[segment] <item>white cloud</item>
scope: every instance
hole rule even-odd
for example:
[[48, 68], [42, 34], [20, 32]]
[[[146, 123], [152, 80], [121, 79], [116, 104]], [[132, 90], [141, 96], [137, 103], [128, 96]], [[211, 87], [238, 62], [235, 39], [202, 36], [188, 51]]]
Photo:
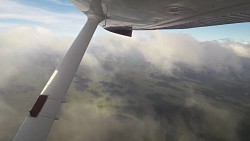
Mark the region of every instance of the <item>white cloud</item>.
[[[1, 70], [0, 84], [0, 88], [1, 88], [8, 84], [8, 80], [13, 76], [19, 73], [20, 68], [25, 68], [26, 64], [31, 62], [31, 56], [36, 56], [38, 52], [45, 55], [49, 52], [57, 54], [64, 54], [69, 47], [72, 42], [72, 38], [68, 37], [60, 36], [55, 34], [49, 30], [41, 27], [18, 27], [11, 30], [4, 31], [0, 35], [0, 61], [0, 68], [5, 68]], [[50, 65], [55, 65], [54, 63]]]
[[94, 70], [95, 69], [100, 67], [100, 64], [96, 57], [94, 55], [87, 52], [86, 52], [83, 58], [82, 63], [83, 64]]
[[71, 3], [61, 2], [63, 1], [57, 0], [50, 0], [53, 2], [60, 5], [69, 6], [73, 6], [73, 4]]
[[[104, 37], [101, 35], [94, 37], [90, 45], [90, 50], [92, 46], [98, 46], [100, 50], [102, 47], [104, 51], [96, 50], [100, 55], [96, 56], [90, 52], [87, 52], [82, 63], [92, 69], [102, 71], [102, 68], [99, 57], [105, 58], [109, 56], [114, 56], [118, 57], [132, 55], [136, 51], [135, 55], [140, 55], [149, 63], [167, 73], [171, 73], [176, 70], [181, 70], [179, 64], [184, 65], [190, 69], [200, 72], [204, 71], [211, 70], [217, 73], [226, 73], [232, 71], [241, 71], [242, 66], [241, 61], [241, 57], [249, 58], [249, 44], [242, 44], [234, 42], [219, 42], [215, 41], [205, 42], [201, 42], [186, 34], [167, 34], [157, 31], [155, 31], [145, 33], [145, 36], [138, 36], [137, 32], [134, 37], [130, 38], [107, 33]], [[31, 53], [37, 50], [41, 49], [58, 53], [63, 55], [70, 46], [74, 39], [73, 38], [55, 34], [55, 33], [48, 29], [37, 26], [30, 27], [25, 26], [23, 27], [18, 27], [11, 30], [5, 31], [0, 35], [1, 53], [0, 51], [1, 60], [13, 57], [19, 53]], [[1, 63], [1, 68], [8, 68], [3, 78], [5, 80], [9, 77], [17, 72], [19, 64], [13, 65], [5, 63]]]
[[234, 43], [228, 46], [231, 48], [232, 48], [235, 53], [239, 56], [247, 58], [250, 58], [250, 45], [248, 44], [236, 43]]
[[[27, 5], [13, 1], [3, 0], [5, 1], [1, 1], [0, 10], [1, 14], [0, 15], [0, 20], [5, 21], [3, 20], [18, 20], [23, 22], [28, 21], [27, 25], [28, 24], [32, 24], [32, 22], [35, 22], [36, 24], [37, 25], [49, 27], [52, 29], [55, 28], [60, 28], [69, 30], [70, 29], [78, 29], [82, 27], [84, 22], [87, 18], [83, 15], [85, 14], [73, 13], [59, 13], [46, 10], [36, 7]], [[13, 22], [5, 22], [7, 21], [1, 23], [5, 24], [4, 28], [5, 27], [13, 27]]]
[[17, 27], [13, 29], [4, 31], [0, 36], [1, 38], [1, 42], [3, 46], [4, 47], [9, 49], [12, 48], [24, 50], [28, 50], [38, 48], [46, 48], [52, 51], [60, 52], [61, 54], [62, 50], [64, 53], [68, 47], [69, 47], [73, 40], [71, 37], [61, 36], [60, 36], [45, 28], [37, 26], [25, 26], [21, 27]]
[[226, 73], [232, 71], [241, 71], [242, 66], [241, 61], [241, 57], [249, 57], [249, 48], [245, 47], [248, 45], [242, 46], [234, 46], [239, 44], [235, 42], [219, 42], [217, 41], [201, 42], [197, 40], [189, 35], [185, 34], [169, 34], [163, 33], [159, 31], [149, 31], [143, 36], [137, 36], [135, 33], [135, 36], [131, 38], [121, 37], [116, 35], [110, 34], [104, 38], [100, 37], [96, 40], [96, 45], [105, 47], [109, 52], [116, 56], [125, 55], [132, 52], [137, 51], [141, 53], [147, 61], [159, 68], [163, 71], [167, 73], [172, 73], [172, 71], [181, 69], [179, 65], [182, 64], [191, 69], [199, 72], [204, 71], [211, 70], [217, 73]]

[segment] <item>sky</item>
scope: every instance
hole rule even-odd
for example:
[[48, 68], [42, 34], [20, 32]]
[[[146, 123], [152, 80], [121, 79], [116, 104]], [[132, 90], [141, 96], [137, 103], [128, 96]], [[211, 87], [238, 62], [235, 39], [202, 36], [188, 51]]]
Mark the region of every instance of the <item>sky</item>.
[[[25, 26], [30, 26], [41, 27], [52, 31], [59, 34], [69, 36], [75, 37], [83, 26], [86, 21], [86, 16], [78, 9], [72, 4], [70, 0], [41, 0], [37, 1], [27, 0], [2, 0], [0, 7], [1, 11], [0, 20], [0, 31], [11, 29], [16, 27]], [[250, 23], [238, 23], [240, 24], [220, 25], [221, 26], [204, 27], [188, 29], [180, 30], [161, 30], [161, 32], [176, 33], [185, 33], [190, 35], [201, 41], [218, 40], [230, 39], [241, 42], [250, 42], [250, 35], [247, 29], [250, 29]], [[103, 29], [99, 27], [96, 34], [101, 34], [103, 33], [108, 34]]]
[[[250, 50], [250, 37], [247, 29], [250, 29], [250, 23], [237, 24], [180, 30], [141, 31], [135, 31], [132, 38], [126, 37], [107, 32], [99, 26], [82, 61], [69, 91], [70, 96], [65, 97], [68, 101], [62, 107], [60, 120], [56, 121], [49, 137], [48, 141], [70, 140], [75, 141], [89, 140], [96, 141], [128, 140], [133, 141], [163, 141], [167, 138], [172, 141], [190, 140], [195, 141], [215, 140], [236, 141], [245, 141], [249, 140], [250, 120], [249, 88]], [[12, 140], [26, 115], [56, 67], [86, 21], [86, 16], [72, 5], [70, 1], [63, 0], [41, 0], [37, 1], [29, 0], [1, 0], [0, 11], [0, 141]], [[191, 77], [196, 76], [199, 80]]]

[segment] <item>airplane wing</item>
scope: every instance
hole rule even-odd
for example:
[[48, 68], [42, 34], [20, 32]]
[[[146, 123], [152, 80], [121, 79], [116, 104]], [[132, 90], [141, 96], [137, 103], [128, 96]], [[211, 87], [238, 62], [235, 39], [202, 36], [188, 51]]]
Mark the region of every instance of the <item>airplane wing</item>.
[[196, 27], [217, 25], [234, 23], [245, 22], [250, 22], [250, 0], [104, 0], [102, 4], [106, 11], [106, 19], [108, 19], [100, 24], [105, 28], [121, 28], [137, 30], [168, 29], [176, 29], [191, 28]]
[[88, 19], [85, 25], [73, 43], [45, 86], [17, 133], [13, 141], [45, 141], [54, 122], [58, 117], [60, 109], [76, 71], [79, 65], [98, 24], [109, 31], [126, 36], [132, 36], [132, 30], [143, 30], [166, 29], [178, 29], [198, 27], [233, 23], [246, 22], [250, 22], [250, 0], [170, 0], [72, 0], [73, 3], [82, 11], [87, 15]]
[[[131, 35], [127, 32], [134, 30], [144, 30], [167, 29], [181, 29], [198, 27], [218, 25], [235, 23], [246, 22], [250, 22], [250, 0], [102, 0], [102, 5], [103, 11], [105, 15], [105, 20], [100, 23], [100, 26], [112, 32], [118, 33], [126, 35]], [[81, 3], [87, 0], [72, 0], [84, 13], [84, 7], [76, 3]]]

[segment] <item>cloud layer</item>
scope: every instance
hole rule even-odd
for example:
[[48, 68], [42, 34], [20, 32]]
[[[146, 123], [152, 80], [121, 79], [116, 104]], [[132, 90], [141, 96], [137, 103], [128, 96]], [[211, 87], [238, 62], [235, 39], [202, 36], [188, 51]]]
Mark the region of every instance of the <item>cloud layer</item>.
[[250, 55], [249, 50], [250, 52], [249, 44], [245, 44], [229, 41], [214, 41], [200, 42], [192, 37], [186, 34], [164, 34], [158, 31], [148, 32], [145, 36], [139, 36], [135, 35], [134, 39], [129, 39], [125, 37], [114, 37], [117, 35], [109, 35], [112, 37], [104, 38], [101, 37], [97, 39], [97, 45], [103, 47], [108, 50], [108, 52], [115, 56], [119, 56], [120, 54], [129, 56], [131, 54], [138, 56], [143, 56], [145, 60], [146, 60], [153, 65], [167, 72], [171, 72], [180, 69], [178, 64], [182, 64], [196, 71], [204, 71], [211, 70], [217, 73], [226, 73], [230, 71], [241, 71], [242, 63], [240, 58], [249, 58]]
[[[247, 132], [248, 126], [238, 126], [249, 122], [244, 120], [249, 106], [249, 86], [245, 85], [250, 80], [247, 74], [245, 60], [249, 60], [250, 50], [249, 44], [244, 44], [231, 41], [220, 41], [200, 42], [187, 34], [168, 34], [160, 32], [148, 32], [142, 36], [140, 32], [136, 32], [134, 38], [129, 38], [111, 34], [95, 36], [92, 41], [86, 53], [73, 83], [69, 90], [68, 103], [63, 105], [60, 120], [56, 122], [48, 140], [70, 140], [74, 141], [87, 140], [97, 141], [128, 140], [135, 141], [154, 140], [161, 141], [168, 140], [175, 141], [192, 140], [196, 141], [213, 140], [225, 140], [229, 141], [244, 140], [238, 133], [239, 127]], [[3, 32], [0, 36], [0, 60], [5, 60], [0, 62], [0, 109], [1, 114], [0, 123], [0, 140], [11, 140], [14, 136], [26, 114], [45, 84], [56, 65], [72, 42], [72, 38], [57, 35], [47, 29], [39, 27], [19, 27]], [[186, 72], [190, 72], [197, 77], [187, 76]], [[238, 94], [230, 95], [235, 88]], [[223, 76], [222, 80], [213, 75]], [[247, 75], [244, 78], [240, 77], [243, 73]], [[232, 73], [235, 78], [231, 81]]]

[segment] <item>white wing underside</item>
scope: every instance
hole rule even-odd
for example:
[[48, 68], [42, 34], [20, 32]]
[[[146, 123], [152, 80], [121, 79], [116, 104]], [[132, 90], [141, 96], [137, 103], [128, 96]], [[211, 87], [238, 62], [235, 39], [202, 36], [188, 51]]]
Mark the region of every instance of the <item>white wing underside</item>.
[[[102, 0], [102, 8], [106, 18], [100, 25], [106, 28], [120, 28], [138, 30], [167, 29], [180, 29], [207, 26], [227, 24], [245, 22], [250, 22], [250, 0]], [[73, 0], [73, 2], [78, 1], [88, 1], [86, 0]], [[89, 13], [82, 10], [84, 12], [88, 14]]]

